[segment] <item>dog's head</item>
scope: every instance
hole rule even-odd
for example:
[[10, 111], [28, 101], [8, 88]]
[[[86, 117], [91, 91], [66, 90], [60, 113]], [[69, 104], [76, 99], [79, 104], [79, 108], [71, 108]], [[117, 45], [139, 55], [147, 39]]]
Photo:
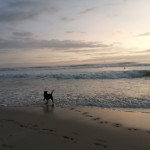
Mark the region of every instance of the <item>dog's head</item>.
[[44, 91], [44, 94], [47, 94], [47, 91]]

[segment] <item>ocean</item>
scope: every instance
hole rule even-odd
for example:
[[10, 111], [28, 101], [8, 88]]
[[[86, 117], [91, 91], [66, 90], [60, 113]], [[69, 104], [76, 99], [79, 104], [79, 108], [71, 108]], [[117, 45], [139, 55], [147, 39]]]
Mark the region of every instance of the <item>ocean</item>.
[[54, 101], [56, 106], [91, 106], [105, 108], [130, 108], [135, 109], [139, 108], [141, 109], [150, 108], [150, 64], [146, 63], [118, 63], [114, 64], [102, 64], [80, 65], [69, 66], [43, 67], [17, 68], [0, 68], [0, 106], [44, 106], [43, 95], [43, 91], [47, 91], [50, 93], [54, 88]]

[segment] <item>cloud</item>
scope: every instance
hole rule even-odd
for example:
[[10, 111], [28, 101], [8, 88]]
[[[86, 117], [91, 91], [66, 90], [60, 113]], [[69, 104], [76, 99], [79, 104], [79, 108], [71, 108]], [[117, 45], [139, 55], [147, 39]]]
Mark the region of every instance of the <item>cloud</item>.
[[113, 6], [122, 5], [127, 2], [131, 0], [121, 0], [123, 1], [115, 2], [110, 2], [104, 5], [109, 6]]
[[112, 2], [105, 4], [105, 6], [117, 6], [122, 4], [122, 2]]
[[29, 32], [14, 32], [12, 33], [14, 36], [25, 37], [30, 37], [34, 34], [33, 33]]
[[78, 53], [93, 52], [91, 53], [96, 52], [99, 50], [97, 49], [83, 49], [85, 50], [81, 49], [76, 49], [74, 50], [65, 50], [64, 52]]
[[150, 49], [146, 50], [143, 52], [150, 52]]
[[145, 49], [147, 50], [143, 50], [134, 52], [135, 53], [145, 53], [143, 54], [147, 53], [150, 53], [150, 49]]
[[76, 32], [74, 31], [67, 31], [64, 33], [66, 33], [70, 34]]
[[[114, 8], [119, 7], [125, 6], [128, 2], [129, 3], [133, 1], [134, 0], [130, 1], [132, 0], [119, 0], [121, 1], [108, 2], [104, 4], [106, 7], [116, 7]], [[120, 13], [116, 13], [118, 14], [114, 14], [113, 16], [119, 16]]]
[[146, 32], [142, 34], [138, 34], [137, 36], [150, 36], [150, 32]]
[[80, 11], [80, 14], [83, 14], [88, 13], [95, 10], [97, 8], [93, 7], [92, 8], [88, 8], [82, 11]]
[[62, 17], [61, 20], [65, 22], [71, 22], [75, 20], [74, 18], [66, 17]]
[[5, 39], [0, 39], [0, 50], [9, 49], [19, 49], [17, 50], [25, 49], [29, 49], [27, 50], [34, 49], [42, 49], [47, 48], [53, 50], [67, 50], [71, 49], [88, 48], [97, 48], [104, 47], [108, 47], [111, 45], [107, 45], [100, 42], [92, 42], [78, 41], [66, 40], [62, 40], [62, 41], [54, 39], [52, 40], [37, 40], [33, 39], [29, 38], [31, 39], [19, 39], [21, 40], [15, 39], [11, 39], [3, 40]]
[[76, 33], [85, 34], [87, 32], [79, 31], [65, 31], [65, 33], [69, 34]]
[[50, 2], [45, 2], [47, 1], [42, 2], [31, 0], [21, 1], [15, 0], [17, 1], [8, 1], [6, 0], [5, 2], [3, 1], [0, 2], [1, 7], [0, 10], [0, 22], [3, 23], [8, 23], [13, 22], [22, 21], [30, 19], [33, 19], [38, 17], [44, 13], [47, 12], [53, 13], [51, 12], [56, 12], [60, 9], [52, 3]]

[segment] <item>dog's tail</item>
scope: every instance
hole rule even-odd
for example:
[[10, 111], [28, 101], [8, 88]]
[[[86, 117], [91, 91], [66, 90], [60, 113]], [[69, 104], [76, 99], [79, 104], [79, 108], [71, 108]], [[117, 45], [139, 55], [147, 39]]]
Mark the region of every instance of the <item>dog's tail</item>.
[[52, 95], [55, 90], [54, 91], [54, 88], [51, 92]]

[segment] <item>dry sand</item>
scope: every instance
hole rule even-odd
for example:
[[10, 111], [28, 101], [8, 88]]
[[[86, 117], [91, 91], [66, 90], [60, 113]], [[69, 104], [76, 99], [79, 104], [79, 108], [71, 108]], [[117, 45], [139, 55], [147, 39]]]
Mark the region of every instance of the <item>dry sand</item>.
[[150, 150], [150, 114], [127, 112], [121, 112], [113, 110], [107, 109], [94, 108], [84, 107], [56, 107], [46, 106], [40, 107], [0, 107], [0, 150]]

